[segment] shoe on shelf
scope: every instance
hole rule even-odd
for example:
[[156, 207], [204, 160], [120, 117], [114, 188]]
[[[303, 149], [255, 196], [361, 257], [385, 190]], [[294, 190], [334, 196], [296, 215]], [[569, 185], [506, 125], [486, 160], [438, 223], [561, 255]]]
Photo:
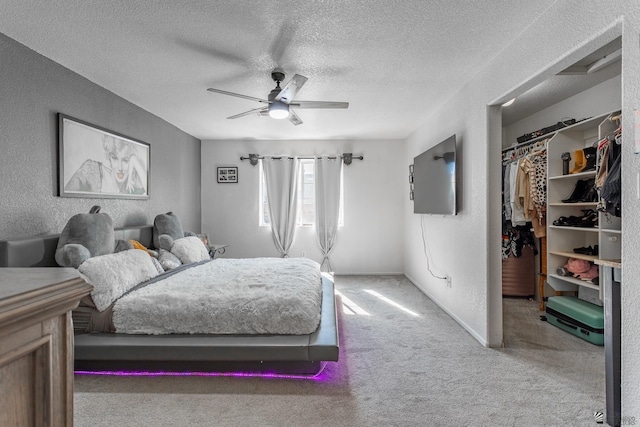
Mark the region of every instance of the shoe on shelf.
[[573, 251], [575, 253], [586, 255], [593, 255], [597, 256], [599, 254], [599, 250], [598, 245], [595, 245], [592, 247], [593, 246], [574, 248]]
[[587, 183], [587, 190], [584, 195], [583, 195], [579, 201], [580, 202], [586, 202], [590, 203], [597, 202], [598, 200], [598, 196], [597, 191], [595, 185], [595, 179], [591, 180], [588, 181], [591, 181]]
[[597, 192], [595, 189], [595, 178], [590, 178], [588, 179], [582, 179], [577, 181], [575, 186], [571, 194], [568, 198], [562, 200], [563, 203], [577, 203], [581, 202], [590, 201], [593, 199], [593, 201], [597, 201]]
[[573, 273], [569, 271], [565, 268], [563, 267], [559, 267], [557, 270], [557, 274], [564, 277], [572, 277], [573, 275]]
[[583, 149], [585, 161], [585, 165], [581, 172], [592, 171], [596, 169], [597, 147], [587, 147]]
[[592, 228], [597, 227], [598, 223], [598, 216], [597, 212], [592, 209], [582, 209], [583, 215], [581, 216], [562, 216], [552, 222], [554, 226], [575, 227], [588, 228]]
[[579, 221], [580, 217], [574, 216], [562, 216], [555, 220], [553, 221], [553, 225], [556, 226], [572, 227], [576, 226], [575, 224]]
[[582, 150], [575, 150], [574, 155], [574, 167], [568, 172], [571, 174], [575, 174], [580, 172], [585, 168], [586, 164], [586, 160], [584, 156], [584, 151]]
[[598, 226], [598, 213], [591, 209], [582, 209], [583, 215], [580, 219], [579, 222], [576, 226], [580, 227], [589, 228], [593, 228]]

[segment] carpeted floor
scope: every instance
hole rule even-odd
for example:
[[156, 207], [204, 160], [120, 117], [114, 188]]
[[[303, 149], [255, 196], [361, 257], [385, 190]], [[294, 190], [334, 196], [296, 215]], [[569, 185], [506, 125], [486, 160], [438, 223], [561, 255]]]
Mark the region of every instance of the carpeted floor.
[[[505, 349], [486, 349], [402, 276], [337, 276], [336, 285], [347, 306], [340, 318], [341, 345], [340, 362], [328, 364], [320, 380], [213, 377], [129, 377], [75, 376], [75, 425], [80, 426], [373, 426], [594, 426], [593, 411], [604, 409], [604, 353], [602, 349], [539, 320], [538, 303], [524, 299], [504, 299]], [[378, 297], [383, 295], [403, 307], [396, 307]]]

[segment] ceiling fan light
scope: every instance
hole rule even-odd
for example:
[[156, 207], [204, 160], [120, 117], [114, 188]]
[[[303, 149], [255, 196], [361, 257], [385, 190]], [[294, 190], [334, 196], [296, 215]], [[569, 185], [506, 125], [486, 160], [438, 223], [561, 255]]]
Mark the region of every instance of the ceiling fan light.
[[286, 119], [289, 115], [289, 105], [282, 102], [277, 101], [273, 102], [269, 105], [269, 116], [275, 119]]

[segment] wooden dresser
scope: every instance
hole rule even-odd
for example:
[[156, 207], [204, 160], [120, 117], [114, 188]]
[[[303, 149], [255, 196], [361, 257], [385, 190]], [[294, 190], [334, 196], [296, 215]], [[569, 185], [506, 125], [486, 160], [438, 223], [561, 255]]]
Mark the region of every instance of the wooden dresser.
[[0, 268], [0, 426], [73, 426], [73, 330], [70, 311], [77, 306], [80, 299], [91, 291], [92, 287], [84, 282], [73, 268]]

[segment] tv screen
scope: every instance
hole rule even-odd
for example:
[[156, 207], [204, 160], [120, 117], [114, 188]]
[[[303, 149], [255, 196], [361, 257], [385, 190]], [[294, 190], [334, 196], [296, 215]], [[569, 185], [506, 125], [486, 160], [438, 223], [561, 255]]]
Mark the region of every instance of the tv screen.
[[414, 158], [413, 174], [414, 202], [414, 213], [421, 214], [436, 214], [453, 215], [457, 214], [456, 197], [456, 135], [452, 136], [432, 147]]

